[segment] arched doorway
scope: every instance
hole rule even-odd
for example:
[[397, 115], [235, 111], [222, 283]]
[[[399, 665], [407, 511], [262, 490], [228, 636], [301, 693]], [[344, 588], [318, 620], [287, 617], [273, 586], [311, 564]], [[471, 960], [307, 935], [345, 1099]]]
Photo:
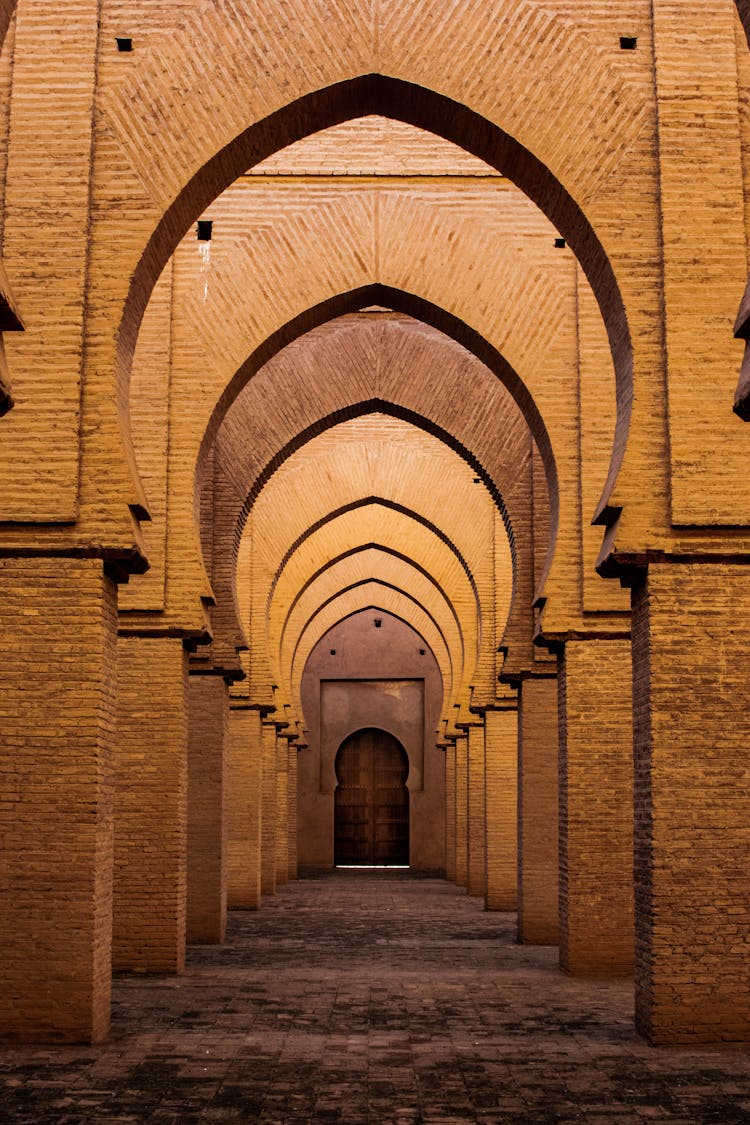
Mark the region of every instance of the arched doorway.
[[406, 751], [395, 737], [378, 728], [367, 728], [352, 734], [341, 745], [336, 756], [336, 772], [338, 783], [335, 794], [334, 841], [334, 861], [336, 865], [409, 865], [409, 794], [406, 785], [409, 767]]

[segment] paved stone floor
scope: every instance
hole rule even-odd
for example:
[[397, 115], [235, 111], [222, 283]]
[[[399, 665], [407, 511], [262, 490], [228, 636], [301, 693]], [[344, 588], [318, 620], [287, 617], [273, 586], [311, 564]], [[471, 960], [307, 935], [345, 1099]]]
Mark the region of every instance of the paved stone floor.
[[257, 913], [232, 913], [225, 947], [191, 947], [186, 973], [179, 978], [118, 976], [113, 987], [113, 1029], [107, 1042], [94, 1048], [0, 1048], [0, 1122], [67, 1123], [320, 1122], [449, 1125], [510, 1122], [750, 1122], [750, 1052], [651, 1049], [633, 1035], [631, 985], [574, 981], [556, 970], [557, 950], [514, 944], [514, 916], [483, 912], [480, 903], [440, 880], [361, 872], [304, 880], [284, 888]]

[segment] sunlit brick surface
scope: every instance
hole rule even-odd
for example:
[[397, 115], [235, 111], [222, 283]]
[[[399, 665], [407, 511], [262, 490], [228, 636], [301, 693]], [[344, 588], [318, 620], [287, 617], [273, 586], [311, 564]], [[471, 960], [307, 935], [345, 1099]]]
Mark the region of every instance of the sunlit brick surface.
[[188, 693], [187, 656], [180, 641], [164, 637], [119, 637], [117, 644], [117, 732], [114, 765], [118, 798], [115, 808], [113, 927], [113, 967], [146, 971], [179, 971], [184, 965], [186, 910], [188, 739]]
[[227, 850], [228, 710], [229, 700], [226, 686], [221, 676], [189, 676], [189, 743], [187, 875], [187, 941], [222, 941], [225, 933], [227, 900]]
[[518, 795], [519, 840], [518, 857], [518, 939], [533, 943], [556, 944], [558, 937], [558, 761], [557, 678], [529, 678], [523, 682], [519, 696]]

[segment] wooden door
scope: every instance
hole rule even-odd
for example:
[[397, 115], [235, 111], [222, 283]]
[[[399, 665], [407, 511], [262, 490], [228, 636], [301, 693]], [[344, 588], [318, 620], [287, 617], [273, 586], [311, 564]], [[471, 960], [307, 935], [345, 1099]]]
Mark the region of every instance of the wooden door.
[[338, 781], [335, 797], [335, 864], [366, 865], [409, 864], [409, 796], [406, 784], [408, 773], [408, 758], [402, 746], [393, 736], [379, 729], [369, 728], [356, 733], [343, 742], [337, 754], [336, 769]]

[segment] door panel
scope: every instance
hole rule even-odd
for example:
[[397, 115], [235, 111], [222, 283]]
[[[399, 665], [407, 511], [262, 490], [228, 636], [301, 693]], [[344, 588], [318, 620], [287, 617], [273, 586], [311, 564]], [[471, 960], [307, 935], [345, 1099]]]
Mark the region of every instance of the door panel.
[[355, 733], [346, 740], [339, 750], [336, 761], [338, 784], [335, 796], [335, 864], [408, 864], [409, 846], [409, 796], [406, 784], [408, 773], [408, 758], [400, 743], [384, 731], [372, 728]]

